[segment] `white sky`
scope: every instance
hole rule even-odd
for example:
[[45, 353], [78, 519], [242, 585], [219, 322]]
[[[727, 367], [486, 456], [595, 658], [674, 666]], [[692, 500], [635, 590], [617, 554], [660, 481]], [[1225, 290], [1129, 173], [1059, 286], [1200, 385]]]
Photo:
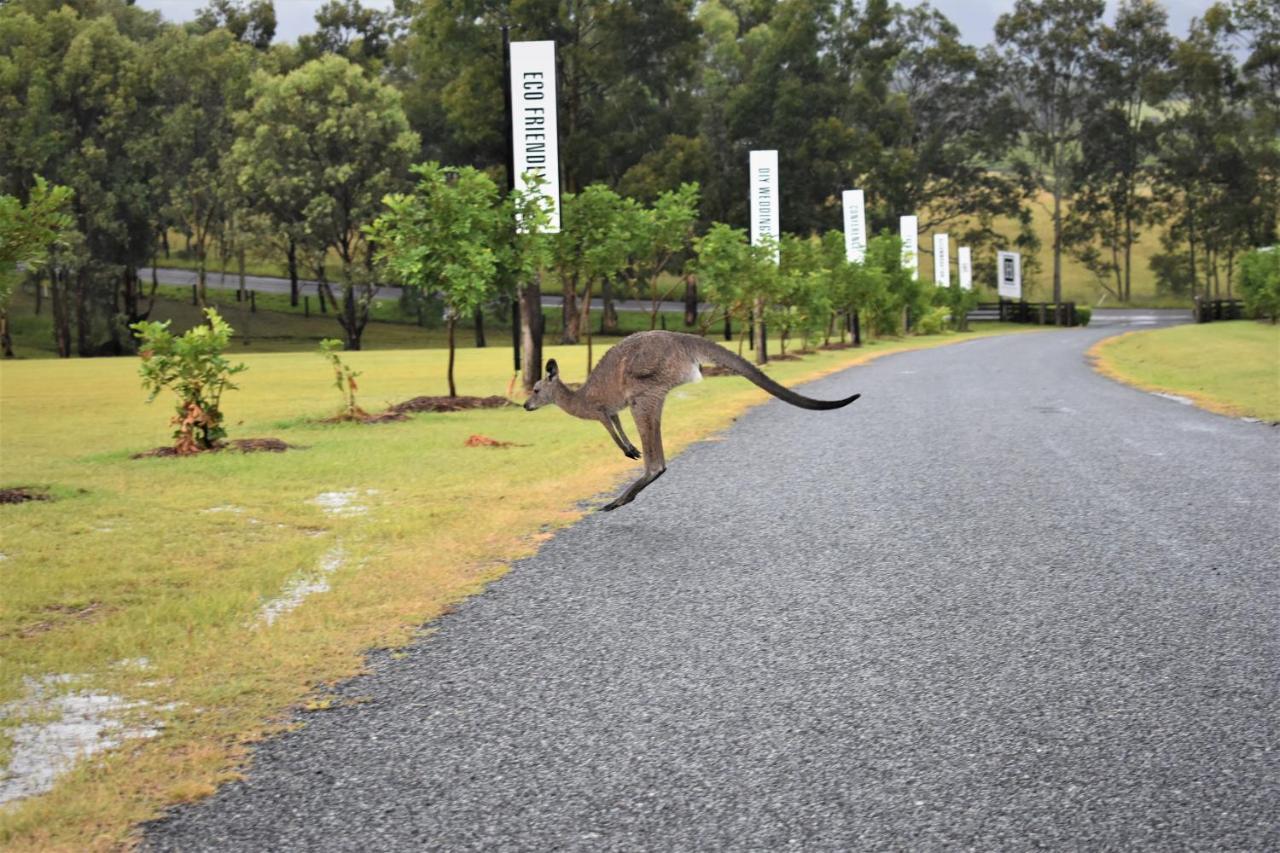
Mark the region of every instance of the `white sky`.
[[[991, 42], [995, 21], [999, 15], [1012, 9], [1014, 0], [933, 0], [933, 5], [958, 25], [966, 42], [973, 44], [985, 44]], [[291, 41], [314, 28], [314, 14], [325, 0], [274, 0], [278, 22], [276, 41]], [[1170, 28], [1175, 35], [1185, 36], [1191, 18], [1202, 15], [1211, 4], [1212, 0], [1161, 0], [1169, 13]], [[168, 20], [183, 21], [193, 18], [197, 10], [206, 4], [206, 0], [137, 0], [137, 5], [144, 8], [160, 10]], [[365, 5], [384, 8], [391, 8], [391, 0], [364, 0]], [[1114, 0], [1109, 0], [1108, 7], [1114, 7]]]

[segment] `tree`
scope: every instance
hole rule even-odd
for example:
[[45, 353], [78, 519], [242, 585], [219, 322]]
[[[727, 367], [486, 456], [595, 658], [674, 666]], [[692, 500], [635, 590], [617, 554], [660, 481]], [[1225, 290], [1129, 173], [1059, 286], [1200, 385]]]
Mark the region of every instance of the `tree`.
[[588, 361], [590, 365], [590, 303], [595, 286], [620, 273], [627, 263], [630, 236], [623, 222], [629, 218], [629, 204], [604, 184], [592, 184], [579, 193], [565, 195], [562, 200], [561, 213], [562, 230], [553, 239], [553, 262], [561, 283], [564, 302], [564, 325], [562, 343], [577, 343], [581, 335], [585, 334], [589, 344]]
[[1038, 185], [1052, 196], [1053, 264], [1053, 302], [1061, 302], [1065, 209], [1071, 198], [1072, 178], [1080, 158], [1080, 144], [1092, 82], [1089, 72], [1104, 6], [1103, 0], [1017, 0], [1013, 12], [1001, 15], [996, 24], [997, 45], [1007, 64], [1006, 78], [1019, 110], [1027, 156], [1024, 162]]
[[232, 114], [243, 107], [253, 63], [252, 51], [236, 42], [231, 32], [217, 28], [203, 35], [193, 35], [175, 28], [165, 33], [156, 43], [160, 64], [159, 95], [165, 107], [157, 116], [163, 161], [170, 165], [168, 208], [172, 219], [186, 233], [196, 261], [197, 291], [202, 305], [207, 303], [206, 291], [208, 252], [212, 240], [223, 226], [232, 207], [240, 205], [234, 181], [228, 179], [224, 155], [230, 151], [236, 137]]
[[[763, 306], [769, 303], [777, 293], [778, 278], [774, 244], [752, 245], [745, 230], [714, 222], [704, 235], [695, 241], [696, 258], [693, 265], [704, 297], [718, 307], [726, 319], [726, 331], [732, 318], [738, 320], [743, 333], [739, 345], [740, 354], [749, 323], [759, 323]], [[707, 329], [714, 315], [709, 312], [704, 317], [703, 332]]]
[[73, 192], [67, 187], [52, 185], [37, 175], [26, 205], [14, 196], [0, 195], [0, 346], [6, 359], [14, 357], [9, 329], [8, 312], [17, 265], [36, 266], [44, 264], [54, 244], [65, 242], [68, 233], [73, 227], [73, 219], [68, 212]]
[[781, 355], [785, 356], [788, 341], [793, 332], [797, 334], [806, 348], [820, 337], [832, 311], [832, 279], [825, 264], [821, 241], [815, 238], [804, 238], [789, 234], [784, 236], [780, 247], [781, 261], [775, 302], [772, 307], [771, 322], [779, 330]]
[[375, 71], [379, 70], [386, 59], [392, 43], [398, 34], [398, 22], [393, 13], [363, 6], [359, 0], [329, 0], [315, 14], [316, 32], [301, 36], [298, 41], [299, 50], [305, 58], [310, 59], [329, 54], [342, 56], [354, 63]]
[[210, 0], [209, 4], [197, 11], [196, 18], [187, 26], [194, 35], [203, 35], [218, 29], [226, 30], [236, 40], [261, 51], [269, 49], [277, 28], [277, 20], [272, 0]]
[[1132, 290], [1132, 252], [1141, 230], [1154, 222], [1153, 195], [1146, 191], [1151, 182], [1159, 130], [1158, 111], [1167, 94], [1167, 64], [1174, 45], [1166, 30], [1167, 15], [1163, 8], [1147, 0], [1124, 0], [1116, 11], [1115, 24], [1101, 28], [1098, 50], [1091, 55], [1089, 69], [1093, 84], [1083, 122], [1081, 154], [1073, 181], [1076, 187], [1074, 204], [1064, 226], [1064, 241], [1073, 255], [1095, 274], [1099, 285], [1118, 300], [1129, 301]]
[[632, 261], [628, 268], [629, 277], [633, 284], [647, 292], [651, 301], [650, 330], [657, 328], [659, 311], [664, 294], [658, 289], [661, 276], [667, 272], [676, 258], [687, 250], [693, 238], [697, 220], [699, 191], [697, 184], [682, 184], [678, 190], [661, 193], [652, 207], [639, 208], [632, 222], [627, 226], [632, 237], [631, 249]]
[[371, 270], [372, 259], [363, 228], [379, 214], [382, 197], [401, 188], [410, 160], [419, 147], [418, 137], [408, 127], [397, 91], [368, 77], [361, 69], [340, 56], [325, 56], [278, 78], [258, 71], [250, 88], [251, 107], [235, 117], [239, 137], [233, 146], [240, 190], [250, 197], [277, 193], [290, 200], [284, 208], [301, 213], [300, 228], [310, 242], [336, 254], [341, 264], [342, 305], [338, 315], [348, 349], [358, 351], [376, 287]]
[[447, 374], [450, 398], [458, 396], [454, 379], [455, 329], [458, 318], [470, 316], [494, 290], [499, 258], [493, 248], [498, 225], [498, 191], [491, 178], [469, 166], [454, 171], [429, 161], [410, 169], [419, 179], [412, 193], [388, 195], [384, 200], [387, 209], [368, 230], [378, 257], [403, 285], [420, 289], [436, 288], [444, 295], [449, 351]]

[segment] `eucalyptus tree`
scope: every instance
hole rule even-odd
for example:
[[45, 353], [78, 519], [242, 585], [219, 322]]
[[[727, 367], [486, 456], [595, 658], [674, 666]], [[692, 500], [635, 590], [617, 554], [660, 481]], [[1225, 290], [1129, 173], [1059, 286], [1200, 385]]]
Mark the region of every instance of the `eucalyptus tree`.
[[[250, 89], [251, 106], [235, 117], [239, 137], [234, 144], [237, 182], [247, 196], [279, 193], [300, 216], [300, 229], [315, 246], [332, 252], [341, 264], [341, 305], [337, 315], [349, 350], [358, 350], [377, 286], [372, 272], [372, 254], [363, 229], [380, 214], [382, 197], [404, 187], [408, 166], [420, 142], [407, 123], [398, 91], [369, 77], [362, 69], [339, 56], [324, 56], [278, 78], [262, 72], [255, 73]], [[282, 224], [295, 226], [288, 218]]]
[[15, 196], [0, 194], [0, 350], [6, 359], [14, 356], [9, 327], [8, 311], [19, 264], [29, 267], [43, 265], [56, 244], [65, 241], [75, 222], [69, 212], [72, 191], [66, 187], [51, 185], [41, 177], [33, 176], [33, 185], [25, 204]]
[[1008, 87], [1015, 100], [1023, 129], [1024, 157], [1019, 158], [1040, 187], [1051, 196], [1053, 275], [1053, 301], [1061, 301], [1065, 219], [1072, 194], [1073, 176], [1080, 162], [1082, 132], [1088, 115], [1090, 91], [1094, 85], [1090, 73], [1105, 5], [1103, 0], [1016, 0], [1013, 12], [1000, 15], [995, 28], [998, 48], [1005, 62]]
[[1147, 0], [1123, 0], [1116, 10], [1114, 24], [1101, 26], [1098, 48], [1090, 57], [1089, 71], [1093, 81], [1081, 136], [1081, 156], [1076, 165], [1074, 204], [1064, 226], [1064, 238], [1072, 254], [1093, 272], [1100, 286], [1121, 302], [1131, 299], [1133, 248], [1143, 229], [1154, 223], [1156, 211], [1150, 188], [1158, 145], [1160, 117], [1169, 89], [1168, 63], [1175, 42], [1166, 30], [1167, 14], [1162, 7]]
[[472, 315], [495, 290], [499, 258], [494, 246], [498, 230], [498, 189], [491, 178], [471, 167], [448, 169], [433, 161], [411, 167], [418, 181], [412, 192], [390, 194], [383, 199], [387, 209], [367, 230], [379, 258], [403, 286], [441, 293], [445, 307], [449, 354], [447, 372], [449, 397], [457, 397], [454, 375], [456, 326], [459, 318]]
[[637, 206], [631, 221], [626, 226], [631, 237], [631, 262], [626, 268], [625, 273], [635, 291], [647, 293], [650, 300], [650, 330], [657, 328], [661, 303], [665, 295], [660, 288], [661, 277], [674, 271], [672, 266], [689, 248], [694, 237], [698, 216], [699, 189], [697, 184], [685, 183], [678, 190], [661, 192], [652, 206]]
[[170, 164], [168, 206], [172, 219], [188, 236], [189, 246], [196, 259], [197, 291], [201, 303], [205, 305], [209, 248], [216, 235], [223, 230], [233, 208], [241, 205], [233, 180], [227, 180], [228, 165], [225, 156], [231, 149], [236, 137], [233, 114], [245, 106], [245, 95], [254, 63], [254, 52], [225, 29], [214, 29], [203, 35], [194, 35], [173, 27], [155, 42], [160, 67], [157, 82], [162, 109], [156, 117], [163, 161]]
[[195, 35], [205, 34], [221, 29], [229, 33], [233, 39], [261, 51], [269, 50], [277, 28], [277, 18], [272, 0], [209, 0], [208, 4], [198, 10], [194, 19], [186, 27]]
[[619, 275], [629, 262], [630, 238], [626, 224], [632, 217], [633, 203], [620, 197], [605, 184], [590, 184], [579, 193], [564, 195], [561, 211], [561, 231], [553, 240], [553, 262], [560, 279], [564, 298], [564, 343], [575, 343], [584, 334], [588, 345], [588, 369], [592, 362], [592, 337], [589, 319], [592, 295], [596, 285]]

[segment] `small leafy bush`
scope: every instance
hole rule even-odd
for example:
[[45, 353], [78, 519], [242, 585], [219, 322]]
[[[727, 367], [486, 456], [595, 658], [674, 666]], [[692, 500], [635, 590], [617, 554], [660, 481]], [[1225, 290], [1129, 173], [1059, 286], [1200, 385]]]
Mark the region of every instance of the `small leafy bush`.
[[1076, 305], [1076, 321], [1079, 326], [1084, 327], [1088, 325], [1092, 316], [1092, 309], [1087, 306]]
[[947, 305], [930, 308], [927, 313], [922, 316], [916, 325], [914, 331], [920, 335], [930, 335], [941, 334], [945, 329], [951, 314], [952, 309]]
[[367, 413], [356, 404], [355, 392], [359, 389], [355, 379], [361, 374], [342, 361], [339, 354], [344, 345], [341, 340], [331, 338], [320, 341], [320, 355], [329, 361], [334, 371], [336, 386], [343, 400], [343, 406], [338, 415], [343, 419], [358, 419], [366, 417]]
[[174, 426], [175, 451], [180, 454], [190, 454], [214, 448], [226, 437], [220, 403], [223, 392], [238, 387], [230, 381], [233, 375], [248, 368], [244, 363], [233, 365], [222, 354], [229, 343], [233, 330], [213, 308], [205, 308], [208, 325], [199, 325], [178, 336], [169, 331], [171, 321], [134, 323], [131, 327], [139, 343], [141, 362], [139, 370], [144, 388], [151, 392], [147, 402], [151, 402], [167, 387], [177, 396], [176, 413], [171, 422]]
[[1246, 312], [1255, 317], [1269, 317], [1274, 325], [1280, 317], [1280, 248], [1273, 248], [1256, 250], [1245, 255], [1241, 262], [1240, 290], [1244, 298]]

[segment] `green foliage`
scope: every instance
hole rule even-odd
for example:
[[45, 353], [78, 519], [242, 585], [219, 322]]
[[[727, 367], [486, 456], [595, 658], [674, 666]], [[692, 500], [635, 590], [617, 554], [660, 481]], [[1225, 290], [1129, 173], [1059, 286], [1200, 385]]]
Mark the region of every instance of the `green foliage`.
[[965, 290], [956, 285], [937, 289], [937, 295], [941, 302], [949, 310], [952, 329], [959, 331], [968, 331], [967, 314], [975, 309], [981, 300], [979, 293], [973, 289]]
[[629, 221], [620, 224], [632, 234], [629, 249], [632, 262], [627, 268], [628, 277], [632, 283], [643, 283], [651, 302], [651, 328], [656, 328], [662, 294], [659, 288], [659, 280], [663, 274], [669, 272], [678, 258], [686, 252], [694, 237], [698, 214], [699, 190], [697, 183], [684, 183], [676, 190], [661, 193], [652, 207], [631, 206]]
[[930, 335], [941, 334], [945, 329], [952, 312], [949, 306], [944, 305], [932, 307], [927, 310], [916, 322], [913, 330], [919, 335]]
[[787, 340], [794, 334], [806, 346], [814, 344], [820, 339], [833, 310], [831, 271], [824, 265], [823, 243], [815, 239], [786, 235], [782, 241], [778, 287], [769, 316], [770, 325], [776, 327], [781, 336], [781, 350], [785, 354]]
[[1091, 320], [1092, 314], [1092, 310], [1089, 306], [1081, 305], [1076, 305], [1076, 314], [1077, 324], [1082, 327], [1087, 326]]
[[[771, 246], [751, 246], [746, 231], [720, 223], [714, 223], [703, 236], [695, 241], [696, 258], [693, 264], [698, 276], [700, 292], [703, 297], [718, 306], [723, 313], [745, 325], [751, 318], [753, 306], [757, 298], [765, 299], [773, 293], [778, 276]], [[709, 311], [702, 321], [704, 332], [715, 318]]]
[[587, 317], [592, 292], [596, 285], [621, 274], [628, 264], [632, 247], [632, 229], [642, 220], [637, 204], [632, 199], [624, 199], [604, 184], [596, 183], [575, 194], [566, 194], [562, 201], [562, 230], [552, 238], [552, 259], [566, 299], [566, 312], [569, 321], [562, 341], [569, 343], [576, 342]]
[[1273, 325], [1280, 317], [1280, 250], [1274, 247], [1266, 250], [1256, 250], [1246, 255], [1241, 262], [1240, 290], [1244, 298], [1246, 310], [1255, 317], [1269, 317]]
[[338, 417], [346, 419], [354, 419], [362, 417], [366, 414], [357, 404], [355, 395], [358, 388], [356, 378], [362, 374], [354, 370], [341, 359], [340, 352], [343, 347], [343, 341], [327, 337], [319, 343], [319, 352], [330, 364], [335, 374], [335, 385], [344, 401]]
[[141, 361], [139, 372], [151, 403], [165, 388], [171, 390], [177, 398], [176, 413], [173, 418], [175, 449], [181, 455], [214, 448], [226, 437], [220, 403], [223, 392], [238, 387], [231, 382], [232, 376], [248, 368], [243, 363], [233, 365], [222, 355], [234, 331], [213, 308], [204, 311], [209, 325], [197, 325], [179, 337], [169, 331], [170, 321], [134, 323], [131, 327], [139, 342]]
[[67, 234], [73, 227], [73, 218], [67, 213], [73, 194], [70, 188], [50, 184], [42, 177], [36, 175], [28, 202], [24, 205], [16, 197], [0, 194], [0, 309], [7, 305], [12, 292], [10, 272], [15, 264], [37, 266], [44, 262], [51, 248], [59, 242], [65, 242]]

